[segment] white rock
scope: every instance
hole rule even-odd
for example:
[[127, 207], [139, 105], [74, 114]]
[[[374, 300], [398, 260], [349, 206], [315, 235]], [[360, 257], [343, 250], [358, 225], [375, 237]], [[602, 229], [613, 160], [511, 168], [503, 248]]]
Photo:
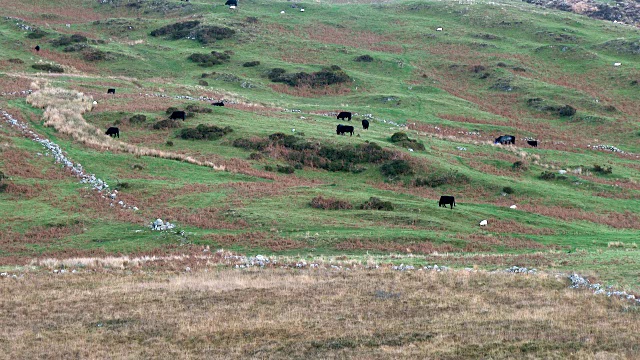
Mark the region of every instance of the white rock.
[[488, 225], [488, 221], [487, 220], [483, 220], [478, 224], [481, 226], [486, 226]]
[[236, 9], [236, 6], [231, 5], [230, 7], [229, 5], [229, 9]]
[[437, 29], [436, 27], [436, 31], [443, 31], [443, 28], [442, 27], [438, 27]]
[[301, 10], [300, 8], [300, 12], [304, 12], [305, 10], [303, 7]]
[[517, 207], [515, 204], [513, 205], [512, 206], [511, 204], [510, 209], [516, 209]]
[[613, 65], [617, 67], [622, 65], [620, 64], [622, 63], [617, 62], [613, 64]]
[[285, 14], [285, 11], [282, 11], [279, 13], [284, 14]]
[[565, 170], [558, 170], [558, 173], [561, 174], [565, 174], [568, 172]]
[[97, 101], [93, 101], [93, 105], [97, 105]]

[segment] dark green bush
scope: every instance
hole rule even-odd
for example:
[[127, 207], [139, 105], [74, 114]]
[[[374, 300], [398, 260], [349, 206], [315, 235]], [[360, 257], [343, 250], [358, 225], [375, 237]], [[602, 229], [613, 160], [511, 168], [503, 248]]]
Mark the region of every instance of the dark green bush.
[[232, 37], [235, 33], [233, 29], [215, 26], [201, 26], [199, 21], [186, 21], [188, 22], [177, 23], [168, 25], [152, 31], [150, 35], [155, 37], [160, 36], [166, 36], [174, 40], [182, 39], [186, 38], [198, 41], [203, 44], [208, 44], [223, 39]]
[[147, 119], [145, 115], [140, 114], [136, 114], [129, 118], [129, 122], [132, 124], [139, 124], [144, 123]]
[[395, 145], [420, 151], [425, 150], [425, 146], [421, 143], [415, 140], [409, 138], [407, 134], [403, 132], [396, 132], [391, 136], [390, 141], [394, 143]]
[[37, 70], [46, 71], [52, 73], [64, 73], [64, 69], [61, 66], [52, 64], [35, 64], [31, 67]]
[[8, 186], [8, 184], [6, 183], [0, 183], [0, 193], [2, 193], [6, 192], [6, 190]]
[[16, 58], [12, 58], [7, 60], [9, 63], [16, 64], [24, 64], [24, 61], [20, 59]]
[[350, 77], [339, 67], [333, 64], [330, 68], [325, 68], [320, 71], [312, 73], [301, 72], [295, 73], [286, 73], [286, 69], [278, 68], [271, 69], [267, 74], [267, 77], [273, 82], [285, 83], [291, 86], [300, 86], [321, 87], [351, 81]]
[[229, 61], [230, 55], [226, 53], [216, 52], [218, 51], [213, 51], [209, 54], [202, 54], [194, 53], [189, 56], [188, 59], [204, 67], [219, 65]]
[[66, 46], [63, 50], [63, 52], [76, 52], [81, 51], [89, 47], [89, 45], [82, 43], [75, 43], [77, 44], [72, 44], [68, 46]]
[[558, 112], [560, 116], [564, 117], [568, 117], [572, 116], [576, 114], [576, 109], [573, 107], [569, 105], [565, 105], [561, 107]]
[[514, 189], [512, 187], [506, 186], [508, 187], [504, 187], [502, 191], [507, 194], [512, 194], [514, 193]]
[[343, 210], [352, 209], [353, 207], [349, 202], [333, 198], [325, 198], [321, 196], [318, 196], [313, 198], [310, 202], [310, 206], [314, 208], [328, 210]]
[[170, 107], [166, 109], [165, 113], [169, 115], [171, 114], [175, 111], [179, 111], [179, 109], [175, 107]]
[[543, 171], [539, 177], [539, 178], [543, 180], [552, 180], [556, 179], [556, 174], [552, 172], [547, 171]]
[[243, 67], [252, 67], [260, 65], [260, 61], [251, 61], [249, 62], [245, 62], [243, 65]]
[[211, 113], [214, 111], [210, 108], [208, 108], [202, 107], [196, 104], [189, 104], [188, 106], [187, 104], [186, 110], [187, 112], [200, 113]]
[[414, 180], [414, 185], [419, 187], [426, 186], [435, 188], [444, 185], [450, 185], [465, 184], [470, 181], [469, 177], [465, 175], [460, 173], [456, 170], [450, 170], [442, 172], [436, 172], [431, 174], [425, 178], [418, 178]]
[[5, 178], [6, 178], [5, 174], [1, 171], [0, 172], [0, 182]]
[[96, 49], [89, 48], [82, 52], [82, 56], [85, 61], [90, 61], [88, 62], [96, 61], [100, 61], [107, 60], [107, 53], [97, 49]]
[[261, 153], [255, 152], [251, 153], [249, 156], [250, 161], [251, 160], [260, 160], [264, 158], [264, 157]]
[[277, 165], [277, 172], [288, 174], [291, 174], [295, 172], [295, 170], [293, 166], [288, 165], [280, 166], [282, 165]]
[[173, 141], [169, 140], [166, 142], [166, 145], [170, 147], [174, 146], [174, 145]]
[[512, 168], [513, 170], [517, 170], [526, 171], [528, 168], [524, 162], [520, 161], [517, 161], [512, 164]]
[[610, 165], [609, 167], [601, 166], [597, 164], [595, 164], [592, 169], [592, 171], [601, 174], [612, 174], [612, 168]]
[[199, 124], [196, 128], [189, 128], [181, 129], [179, 136], [180, 138], [188, 140], [216, 140], [227, 134], [232, 132], [233, 130], [229, 127], [222, 128], [214, 125], [208, 126], [203, 124]]
[[380, 169], [383, 175], [391, 177], [395, 176], [408, 175], [414, 174], [409, 162], [405, 160], [393, 160], [382, 165]]
[[359, 208], [365, 210], [373, 210], [392, 211], [394, 210], [394, 206], [391, 202], [387, 201], [383, 201], [380, 199], [376, 197], [371, 197], [368, 201], [362, 204], [361, 204]]
[[209, 83], [207, 81], [203, 80], [199, 80], [198, 84], [202, 86], [209, 86]]
[[354, 61], [359, 62], [370, 62], [374, 61], [374, 58], [369, 55], [362, 55], [355, 58]]
[[180, 125], [180, 121], [175, 121], [170, 119], [166, 119], [164, 120], [158, 121], [157, 123], [153, 124], [153, 129], [159, 130], [160, 129], [178, 128], [182, 125]]
[[50, 42], [52, 45], [57, 47], [62, 46], [67, 46], [76, 43], [83, 43], [87, 42], [87, 38], [85, 36], [78, 34], [73, 34], [75, 35], [68, 36], [64, 35], [57, 39], [51, 40]]
[[27, 38], [32, 39], [39, 39], [44, 37], [48, 35], [48, 33], [40, 29], [35, 29], [35, 30], [27, 34]]
[[270, 171], [270, 172], [274, 171], [274, 170], [273, 166], [267, 165], [264, 167], [265, 171]]

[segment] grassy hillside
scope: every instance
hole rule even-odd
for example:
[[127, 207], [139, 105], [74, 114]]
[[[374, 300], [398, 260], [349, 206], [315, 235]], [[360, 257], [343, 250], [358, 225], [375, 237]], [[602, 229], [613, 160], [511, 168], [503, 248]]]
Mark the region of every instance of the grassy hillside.
[[[381, 3], [328, 1], [309, 3], [243, 1], [235, 12], [218, 3], [198, 1], [70, 1], [56, 2], [3, 0], [0, 15], [1, 108], [62, 147], [70, 159], [119, 190], [118, 199], [137, 206], [139, 211], [118, 208], [56, 165], [40, 146], [3, 121], [0, 131], [2, 184], [0, 264], [24, 265], [34, 258], [183, 252], [206, 246], [222, 247], [248, 254], [278, 254], [312, 258], [319, 256], [377, 256], [380, 262], [446, 263], [454, 267], [475, 266], [493, 268], [513, 265], [587, 272], [607, 282], [637, 290], [639, 285], [640, 145], [640, 66], [637, 60], [638, 29], [544, 9], [516, 1], [459, 3], [399, 1]], [[210, 140], [183, 139], [181, 131], [201, 125], [231, 128], [232, 132]], [[97, 102], [79, 120], [80, 106], [52, 89], [74, 90]], [[338, 111], [353, 111], [354, 137], [335, 135]], [[168, 118], [167, 108], [187, 109], [191, 104], [192, 116], [167, 128], [155, 125]], [[177, 224], [178, 235], [152, 231], [146, 226], [157, 218]], [[393, 211], [360, 209], [372, 196], [392, 203]], [[437, 207], [439, 195], [455, 195], [458, 206], [452, 210]], [[506, 133], [517, 137], [516, 146], [494, 146], [493, 139]], [[120, 140], [97, 135], [113, 124], [120, 128]], [[60, 66], [62, 74], [32, 68], [40, 63]], [[392, 142], [392, 135], [400, 131], [416, 142]], [[311, 207], [313, 199], [325, 206], [338, 203], [339, 211]], [[204, 67], [191, 60], [216, 52]], [[225, 101], [225, 107], [214, 107], [199, 97]], [[528, 147], [524, 138], [538, 139], [539, 148]], [[52, 120], [51, 110], [70, 107]], [[43, 103], [36, 100], [39, 92], [51, 94]], [[363, 118], [372, 123], [369, 131], [361, 128]], [[146, 115], [144, 121], [130, 120], [136, 114]], [[117, 88], [116, 95], [106, 95], [106, 88]], [[35, 93], [28, 98], [19, 92], [30, 89]], [[489, 227], [477, 226], [485, 218]]]

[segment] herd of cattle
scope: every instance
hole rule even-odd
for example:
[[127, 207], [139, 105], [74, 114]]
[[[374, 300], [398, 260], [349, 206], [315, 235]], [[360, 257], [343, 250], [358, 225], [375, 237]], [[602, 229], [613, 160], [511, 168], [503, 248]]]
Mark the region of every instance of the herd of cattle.
[[[494, 144], [511, 145], [515, 145], [516, 137], [511, 135], [504, 135], [494, 139]], [[444, 195], [440, 197], [438, 204], [441, 207], [445, 207], [449, 204], [451, 209], [456, 205], [454, 196]], [[346, 135], [348, 132], [352, 137], [355, 130], [353, 126], [338, 124], [336, 130], [337, 135]], [[169, 117], [172, 120], [186, 120], [186, 111], [173, 111]], [[119, 138], [119, 128], [115, 127], [109, 127], [105, 133], [105, 135]], [[337, 120], [346, 120], [351, 121], [353, 114], [350, 112], [346, 112], [342, 111], [337, 116]], [[535, 140], [526, 140], [527, 144], [536, 148], [539, 143]], [[365, 119], [362, 122], [362, 126], [364, 130], [368, 130], [369, 126], [369, 121]], [[211, 103], [212, 106], [224, 106], [224, 102], [221, 101]], [[116, 89], [107, 89], [107, 94], [115, 94]]]

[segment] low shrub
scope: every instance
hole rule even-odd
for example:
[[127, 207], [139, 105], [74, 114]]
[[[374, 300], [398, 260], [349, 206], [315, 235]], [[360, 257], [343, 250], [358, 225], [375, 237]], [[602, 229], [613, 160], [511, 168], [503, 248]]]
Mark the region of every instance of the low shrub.
[[250, 160], [260, 160], [264, 158], [263, 154], [256, 152], [254, 152], [250, 154], [249, 157]]
[[82, 52], [82, 58], [86, 61], [92, 62], [93, 61], [101, 61], [106, 60], [108, 59], [108, 55], [107, 53], [100, 50], [91, 48], [87, 48], [86, 50]]
[[444, 185], [452, 185], [465, 184], [470, 181], [469, 177], [465, 175], [460, 173], [456, 170], [449, 170], [444, 172], [436, 172], [431, 174], [425, 178], [416, 178], [414, 181], [414, 185], [418, 187], [428, 186], [433, 188], [438, 187]]
[[36, 64], [32, 65], [33, 70], [34, 69], [44, 71], [51, 73], [64, 73], [64, 69], [61, 66], [52, 64]]
[[16, 58], [12, 58], [7, 60], [9, 63], [16, 64], [24, 64], [24, 61], [20, 59]]
[[179, 109], [175, 107], [170, 107], [166, 109], [165, 113], [168, 115], [172, 114], [175, 111], [179, 111]]
[[174, 40], [183, 39], [188, 39], [195, 40], [203, 44], [208, 44], [220, 40], [231, 37], [235, 34], [235, 30], [229, 28], [216, 26], [209, 26], [201, 25], [199, 21], [189, 21], [171, 24], [152, 31], [150, 35], [155, 37], [162, 36], [166, 36], [170, 39]]
[[365, 210], [373, 210], [392, 211], [394, 210], [394, 206], [391, 202], [387, 201], [383, 201], [380, 199], [376, 197], [370, 197], [370, 199], [362, 204], [361, 204], [359, 208]]
[[267, 165], [264, 167], [265, 171], [270, 171], [270, 172], [274, 171], [274, 170], [273, 166]]
[[211, 113], [214, 111], [210, 108], [208, 108], [202, 107], [196, 104], [190, 104], [186, 106], [186, 110], [187, 112], [200, 113]]
[[294, 167], [289, 165], [280, 166], [282, 165], [277, 165], [277, 172], [281, 173], [290, 174], [294, 173], [295, 171]]
[[512, 194], [514, 193], [514, 189], [511, 187], [508, 186], [503, 188], [502, 192], [508, 194]]
[[202, 86], [209, 86], [209, 83], [207, 81], [203, 80], [199, 80], [198, 84]]
[[144, 168], [145, 167], [141, 164], [134, 164], [130, 167], [134, 170], [143, 170]]
[[189, 56], [188, 59], [194, 62], [199, 64], [199, 66], [207, 67], [212, 66], [219, 65], [229, 61], [231, 56], [226, 52], [223, 53], [215, 51], [213, 51], [209, 54], [204, 54], [194, 53]]
[[528, 168], [526, 164], [524, 162], [520, 161], [517, 161], [512, 164], [512, 169], [518, 171], [524, 171], [528, 170]]
[[62, 46], [67, 46], [76, 43], [86, 43], [88, 39], [84, 36], [79, 34], [75, 34], [70, 36], [64, 35], [57, 39], [51, 40], [50, 42], [52, 45], [57, 47]]
[[145, 115], [140, 114], [136, 114], [129, 118], [129, 123], [134, 124], [139, 124], [144, 123], [147, 119]]
[[174, 145], [173, 141], [169, 140], [166, 142], [166, 145], [170, 147], [174, 146]]
[[249, 62], [245, 62], [243, 65], [243, 67], [252, 67], [260, 65], [260, 61], [251, 61]]
[[63, 52], [78, 52], [83, 50], [89, 47], [90, 46], [85, 43], [74, 43], [76, 44], [72, 44], [63, 48]]
[[568, 117], [572, 116], [576, 114], [576, 109], [573, 107], [569, 105], [564, 105], [558, 110], [558, 114], [563, 117]]
[[610, 166], [608, 167], [602, 166], [595, 164], [592, 169], [593, 172], [600, 174], [612, 174], [612, 167]]
[[178, 128], [181, 126], [179, 121], [175, 121], [170, 119], [167, 119], [159, 121], [157, 123], [153, 124], [152, 128], [158, 130], [163, 129]]
[[310, 202], [310, 206], [317, 209], [330, 210], [346, 210], [354, 208], [350, 203], [346, 201], [333, 198], [325, 198], [321, 196], [318, 196], [313, 198]]
[[406, 133], [402, 132], [396, 132], [391, 136], [390, 141], [396, 145], [405, 148], [409, 148], [415, 150], [421, 151], [425, 150], [425, 146], [421, 143], [414, 139], [410, 139]]
[[354, 61], [359, 62], [370, 62], [374, 61], [374, 58], [372, 56], [368, 55], [362, 55], [355, 58]]
[[208, 126], [203, 124], [199, 124], [196, 128], [186, 128], [181, 130], [178, 136], [183, 139], [188, 140], [216, 140], [227, 134], [232, 132], [233, 130], [229, 127], [222, 128], [214, 125]]
[[547, 171], [543, 171], [539, 177], [542, 180], [552, 180], [556, 179], [556, 174], [553, 172]]
[[36, 29], [33, 31], [28, 33], [26, 37], [30, 39], [39, 39], [44, 37], [48, 35], [48, 33], [40, 29]]
[[390, 177], [405, 175], [409, 175], [413, 174], [412, 168], [409, 162], [405, 160], [393, 160], [386, 163], [381, 166], [380, 170], [383, 175]]
[[309, 86], [313, 88], [326, 86], [351, 81], [351, 79], [340, 67], [333, 65], [327, 68], [323, 68], [321, 71], [310, 73], [303, 72], [293, 73], [286, 73], [286, 70], [279, 68], [274, 68], [267, 72], [267, 77], [273, 82], [285, 83], [290, 86]]

